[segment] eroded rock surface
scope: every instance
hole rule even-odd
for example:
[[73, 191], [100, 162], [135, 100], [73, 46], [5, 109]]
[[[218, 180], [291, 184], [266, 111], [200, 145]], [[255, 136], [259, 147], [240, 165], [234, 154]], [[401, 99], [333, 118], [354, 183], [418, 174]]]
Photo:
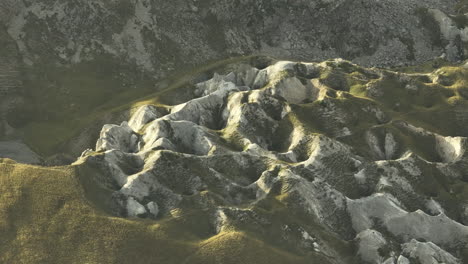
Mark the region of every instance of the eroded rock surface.
[[[364, 69], [341, 59], [319, 63], [277, 61], [262, 70], [249, 65], [238, 66], [237, 71], [214, 74], [213, 78], [194, 85], [193, 99], [179, 105], [141, 106], [127, 123], [104, 126], [95, 151], [87, 151], [80, 160], [104, 173], [107, 178], [107, 187], [113, 190], [114, 213], [121, 216], [159, 219], [174, 215], [177, 210], [200, 210], [206, 212], [214, 234], [227, 230], [248, 230], [266, 239], [270, 238], [300, 254], [323, 254], [332, 263], [350, 263], [350, 257], [361, 263], [453, 263], [463, 263], [468, 242], [468, 227], [464, 225], [466, 206], [457, 189], [463, 187], [467, 167], [466, 136], [444, 136], [405, 121], [384, 96], [398, 89], [410, 94], [415, 90], [405, 88], [410, 82], [422, 89], [446, 89], [418, 81], [418, 76], [375, 69]], [[352, 73], [367, 81], [365, 95], [352, 89], [344, 89], [330, 80], [331, 76], [345, 76], [343, 72]], [[393, 80], [393, 86], [375, 85]], [[399, 107], [417, 107], [402, 103]], [[357, 245], [345, 253], [343, 249]]]

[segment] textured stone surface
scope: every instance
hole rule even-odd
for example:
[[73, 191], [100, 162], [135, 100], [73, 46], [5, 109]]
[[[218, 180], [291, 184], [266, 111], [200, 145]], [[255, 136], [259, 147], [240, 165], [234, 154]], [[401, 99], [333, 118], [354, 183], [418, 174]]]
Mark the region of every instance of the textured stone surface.
[[103, 1], [99, 0], [63, 2], [59, 1], [12, 1], [8, 0], [0, 8], [6, 16], [2, 16], [10, 34], [17, 42], [25, 62], [31, 64], [41, 59], [52, 58], [63, 61], [76, 62], [89, 59], [101, 52], [114, 55], [160, 74], [188, 62], [194, 64], [231, 55], [240, 55], [260, 52], [269, 55], [299, 59], [316, 60], [338, 57], [353, 59], [362, 64], [373, 65], [393, 65], [408, 62], [423, 61], [440, 55], [445, 52], [452, 54], [450, 45], [434, 46], [430, 28], [426, 28], [417, 11], [421, 9], [433, 9], [431, 13], [440, 25], [443, 38], [452, 43], [458, 35], [466, 42], [466, 31], [455, 28], [448, 15], [453, 12], [454, 0], [437, 1], [433, 0], [418, 1], [414, 0], [356, 1], [349, 0], [331, 1], [266, 1], [258, 0], [233, 2], [229, 1], [174, 1], [170, 2], [141, 0], [130, 1]]
[[[129, 125], [125, 122], [118, 126], [104, 126], [96, 151], [87, 151], [80, 160], [102, 171], [115, 183], [112, 197], [118, 216], [162, 218], [181, 208], [197, 208], [211, 212], [211, 224], [217, 233], [232, 229], [252, 228], [260, 234], [267, 231], [272, 222], [280, 222], [282, 235], [274, 238], [301, 252], [310, 250], [339, 257], [331, 263], [344, 263], [345, 256], [332, 244], [329, 235], [356, 244], [354, 256], [367, 263], [411, 263], [414, 259], [426, 264], [435, 259], [439, 263], [462, 263], [458, 251], [468, 246], [468, 227], [459, 222], [466, 206], [462, 199], [444, 198], [453, 194], [442, 189], [446, 182], [462, 179], [466, 163], [466, 137], [446, 137], [409, 123], [392, 119], [393, 113], [372, 101], [365, 102], [337, 87], [332, 87], [321, 79], [322, 73], [344, 69], [366, 73], [377, 81], [385, 79], [390, 72], [375, 69], [367, 71], [341, 59], [322, 63], [308, 64], [296, 62], [278, 61], [261, 70], [245, 64], [236, 68], [242, 70], [220, 74], [213, 74], [213, 78], [194, 85], [193, 99], [179, 105], [169, 106], [142, 106], [134, 114]], [[252, 209], [263, 203], [270, 203], [272, 199], [285, 204], [289, 213], [302, 217], [316, 228], [275, 218], [262, 211]], [[412, 89], [405, 89], [405, 83], [417, 76], [401, 75], [398, 84], [408, 93], [413, 93]], [[385, 86], [376, 86], [377, 93], [368, 90], [368, 96], [388, 93]], [[358, 120], [373, 120], [364, 127], [353, 125], [353, 115]], [[414, 136], [413, 141], [407, 141], [400, 133], [400, 129], [406, 136]], [[303, 75], [311, 68], [321, 74]], [[311, 133], [319, 123], [321, 133]], [[426, 153], [422, 153], [418, 144], [424, 144]], [[131, 140], [136, 131], [142, 135]], [[300, 112], [302, 108], [307, 110], [305, 117]], [[433, 162], [422, 157], [433, 157]]]

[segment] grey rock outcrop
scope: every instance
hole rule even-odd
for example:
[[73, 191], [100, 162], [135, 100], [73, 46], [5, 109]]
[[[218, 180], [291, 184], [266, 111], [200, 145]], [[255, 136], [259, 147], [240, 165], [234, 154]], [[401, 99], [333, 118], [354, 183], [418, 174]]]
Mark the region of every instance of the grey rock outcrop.
[[422, 264], [438, 263], [453, 264], [457, 264], [462, 263], [458, 259], [454, 257], [449, 253], [445, 251], [436, 245], [430, 242], [420, 242], [416, 240], [411, 240], [410, 242], [403, 245], [403, 253], [411, 259], [415, 260]]
[[[215, 234], [232, 229], [253, 228], [252, 232], [269, 233], [273, 227], [281, 229], [282, 235], [275, 238], [301, 252], [310, 251], [339, 256], [330, 237], [356, 244], [355, 256], [368, 263], [412, 263], [413, 259], [425, 263], [433, 259], [441, 263], [461, 263], [457, 252], [468, 246], [468, 227], [459, 222], [466, 205], [453, 199], [447, 200], [431, 192], [451, 194], [442, 190], [440, 180], [449, 181], [463, 178], [463, 168], [467, 163], [465, 137], [445, 137], [401, 121], [392, 121], [385, 109], [374, 103], [359, 101], [354, 114], [344, 110], [341, 103], [346, 100], [361, 100], [336, 87], [331, 87], [319, 80], [322, 72], [333, 71], [335, 67], [358, 67], [344, 60], [335, 60], [322, 63], [276, 62], [261, 70], [247, 64], [237, 68], [242, 70], [221, 74], [214, 74], [213, 78], [194, 85], [193, 98], [182, 104], [171, 106], [141, 106], [131, 118], [130, 125], [125, 122], [118, 126], [104, 126], [95, 151], [86, 152], [80, 160], [101, 171], [112, 184], [116, 215], [132, 217], [164, 218], [180, 208], [207, 211]], [[272, 199], [286, 207], [289, 213], [320, 227], [320, 232], [311, 233], [312, 227], [286, 219], [272, 220], [266, 211], [254, 209], [264, 203], [271, 209]], [[435, 158], [432, 162], [414, 153], [417, 148], [401, 139], [400, 130], [406, 135], [429, 140], [426, 148]], [[352, 126], [353, 114], [374, 123], [366, 128]], [[376, 80], [385, 78], [380, 70], [375, 69], [365, 73]], [[300, 107], [314, 108], [318, 115], [311, 110], [307, 116], [301, 116]], [[329, 263], [342, 263], [343, 255]], [[321, 133], [311, 133], [321, 123]], [[354, 143], [358, 134], [362, 143]], [[314, 74], [303, 74], [311, 70]]]

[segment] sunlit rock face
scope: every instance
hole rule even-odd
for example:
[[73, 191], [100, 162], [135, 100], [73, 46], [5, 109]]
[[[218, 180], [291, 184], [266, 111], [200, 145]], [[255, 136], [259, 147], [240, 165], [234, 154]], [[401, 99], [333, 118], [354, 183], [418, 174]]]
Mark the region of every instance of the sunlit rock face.
[[[158, 221], [172, 215], [178, 210], [201, 211], [206, 214], [205, 224], [212, 226], [213, 235], [228, 230], [244, 230], [289, 247], [300, 254], [325, 254], [329, 263], [348, 263], [351, 258], [360, 263], [434, 263], [463, 263], [468, 240], [466, 200], [459, 199], [467, 168], [466, 138], [462, 136], [453, 137], [440, 135], [428, 129], [431, 119], [413, 124], [411, 118], [398, 112], [400, 108], [410, 107], [416, 111], [421, 111], [417, 103], [406, 104], [402, 99], [396, 109], [386, 95], [396, 91], [412, 96], [414, 89], [404, 88], [411, 84], [421, 90], [436, 89], [423, 96], [438, 98], [444, 102], [437, 94], [444, 93], [446, 88], [435, 85], [419, 75], [363, 68], [343, 60], [332, 60], [320, 63], [273, 61], [266, 67], [258, 68], [246, 63], [233, 67], [227, 72], [214, 73], [212, 78], [193, 85], [193, 99], [178, 105], [145, 105], [137, 109], [127, 124], [104, 126], [95, 149], [86, 151], [79, 160], [104, 173], [106, 187], [112, 190], [113, 211], [118, 216], [150, 218]], [[359, 79], [361, 91], [354, 84]]]

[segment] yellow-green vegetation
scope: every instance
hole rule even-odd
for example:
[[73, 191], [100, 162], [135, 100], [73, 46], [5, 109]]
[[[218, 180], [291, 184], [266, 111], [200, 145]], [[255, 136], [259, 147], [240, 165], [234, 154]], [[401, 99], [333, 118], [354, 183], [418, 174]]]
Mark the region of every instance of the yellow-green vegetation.
[[[441, 161], [435, 149], [435, 140], [433, 136], [423, 136], [409, 131], [401, 126], [398, 122], [407, 122], [413, 125], [444, 136], [466, 136], [468, 132], [465, 118], [468, 107], [468, 69], [459, 65], [449, 65], [434, 69], [431, 62], [427, 64], [432, 70], [422, 67], [405, 68], [401, 71], [391, 71], [383, 69], [368, 70], [345, 62], [341, 62], [336, 64], [328, 63], [329, 68], [322, 72], [320, 79], [329, 87], [336, 85], [345, 88], [331, 89], [327, 92], [325, 100], [291, 105], [292, 111], [285, 120], [294, 120], [294, 126], [303, 128], [308, 133], [317, 133], [335, 137], [340, 126], [345, 126], [354, 133], [350, 136], [340, 137], [339, 140], [351, 146], [361, 155], [370, 157], [369, 148], [365, 138], [368, 131], [383, 131], [383, 138], [387, 132], [391, 132], [403, 146], [429, 161]], [[381, 109], [384, 120], [377, 120], [375, 111], [370, 109]], [[341, 121], [330, 119], [326, 109], [333, 109], [334, 113], [333, 118], [343, 119]]]
[[[0, 161], [0, 263], [327, 263], [329, 258], [314, 250], [303, 251], [293, 244], [298, 242], [279, 239], [284, 223], [297, 225], [305, 228], [334, 249], [339, 257], [349, 256], [345, 263], [358, 263], [353, 242], [347, 242], [315, 220], [293, 209], [297, 201], [279, 188], [257, 203], [239, 206], [264, 217], [270, 221], [262, 233], [251, 223], [239, 223], [217, 233], [213, 223], [213, 209], [196, 208], [190, 199], [207, 201], [219, 199], [219, 194], [206, 190], [187, 195], [191, 198], [184, 200], [179, 208], [154, 220], [117, 218], [111, 215], [111, 196], [115, 190], [103, 185], [106, 177], [86, 162], [70, 166], [45, 168], [19, 164], [7, 159]], [[292, 111], [279, 122], [275, 132], [259, 130], [259, 134], [270, 134], [273, 144], [270, 151], [287, 152], [293, 131], [298, 129], [306, 135], [323, 134], [351, 146], [354, 153], [369, 160], [378, 160], [366, 140], [368, 132], [382, 138], [391, 133], [399, 147], [390, 159], [397, 159], [408, 150], [425, 160], [416, 158], [424, 176], [417, 185], [420, 193], [438, 199], [447, 210], [447, 215], [455, 217], [460, 203], [467, 200], [467, 184], [461, 180], [449, 179], [432, 169], [426, 161], [440, 162], [441, 158], [435, 147], [435, 137], [431, 134], [418, 134], [403, 124], [406, 123], [446, 136], [467, 135], [467, 86], [468, 69], [455, 65], [444, 66], [430, 73], [423, 73], [407, 68], [404, 74], [389, 70], [365, 69], [347, 62], [330, 62], [327, 68], [317, 76], [327, 91], [323, 100], [309, 101], [289, 105]], [[28, 140], [28, 130], [35, 133], [29, 142], [36, 149], [52, 153], [63, 143], [100, 115], [114, 111], [131, 110], [144, 104], [158, 104], [173, 105], [193, 98], [192, 79], [202, 72], [221, 68], [228, 63], [252, 60], [244, 57], [211, 64], [183, 76], [175, 77], [155, 90], [149, 79], [138, 79], [139, 87], [126, 89], [122, 86], [113, 93], [113, 85], [122, 85], [121, 80], [106, 80], [93, 84], [103, 73], [80, 79], [66, 69], [52, 78], [60, 83], [51, 87], [38, 83], [39, 90], [32, 95], [55, 104], [51, 109], [45, 109], [31, 98], [34, 103], [28, 111], [38, 110], [33, 119], [45, 114], [52, 120], [26, 120], [23, 129]], [[206, 166], [167, 152], [170, 164], [183, 168], [188, 173], [207, 174]], [[235, 126], [212, 131], [219, 134], [232, 151], [242, 151], [244, 147]], [[230, 179], [235, 182], [243, 177], [255, 179], [261, 172], [250, 173], [256, 166], [247, 166], [246, 171], [224, 165], [218, 171], [230, 177], [230, 172], [237, 173]], [[362, 196], [359, 190], [346, 190], [338, 185], [338, 189], [354, 199]], [[304, 160], [310, 155], [306, 141], [297, 158]], [[343, 166], [343, 174], [354, 174], [352, 166]], [[92, 93], [100, 99], [86, 101], [87, 93]], [[78, 65], [83, 73], [92, 65]], [[288, 77], [288, 71], [279, 73], [279, 79]], [[229, 157], [223, 157], [222, 164], [229, 164]], [[61, 94], [62, 90], [72, 89], [71, 94]], [[147, 93], [151, 94], [139, 99], [133, 98]], [[342, 133], [344, 125], [351, 133]], [[43, 142], [42, 138], [52, 138], [50, 142]], [[89, 90], [97, 85], [103, 89]], [[58, 120], [70, 120], [64, 124]], [[25, 117], [33, 112], [24, 112]], [[264, 89], [272, 86], [271, 81]]]
[[444, 66], [432, 71], [432, 73], [411, 73], [406, 77], [402, 77], [397, 73], [387, 73], [380, 79], [371, 81], [367, 85], [383, 92], [383, 94], [377, 97], [366, 94], [367, 98], [376, 102], [389, 114], [393, 120], [403, 120], [431, 131], [447, 136], [454, 136], [465, 135], [466, 131], [460, 123], [455, 120], [465, 113], [468, 105], [467, 96], [466, 92], [468, 88], [468, 69], [462, 66], [450, 65], [452, 66]]
[[109, 56], [103, 56], [95, 59], [70, 66], [44, 65], [37, 67], [24, 69], [24, 91], [25, 103], [9, 113], [8, 120], [24, 137], [25, 142], [36, 152], [46, 157], [61, 152], [67, 152], [64, 148], [65, 144], [88, 128], [97, 120], [128, 111], [142, 104], [157, 104], [162, 101], [167, 104], [177, 104], [193, 96], [191, 89], [178, 89], [182, 88], [190, 88], [192, 79], [201, 73], [212, 71], [229, 63], [250, 59], [251, 57], [237, 57], [208, 63], [203, 66], [190, 70], [183, 68], [157, 82], [145, 72], [141, 72], [132, 66], [119, 64], [117, 59]]
[[82, 165], [47, 168], [18, 164], [8, 160], [0, 160], [0, 238], [0, 262], [5, 264], [14, 263], [166, 263], [294, 263], [309, 263], [303, 257], [292, 254], [259, 240], [245, 232], [235, 230], [222, 232], [216, 235], [212, 234], [211, 227], [202, 225], [200, 219], [206, 217], [205, 212], [179, 212], [159, 221], [128, 219], [124, 219], [110, 216], [94, 205], [88, 194], [82, 186], [83, 180], [97, 177], [93, 170]]
[[85, 62], [67, 67], [46, 64], [41, 67], [24, 68], [24, 91], [25, 103], [8, 115], [9, 123], [24, 133], [25, 142], [37, 152], [46, 156], [59, 152], [61, 144], [75, 136], [93, 121], [118, 107], [127, 103], [152, 91], [153, 87], [152, 79], [143, 73], [138, 73], [129, 66], [120, 66], [115, 59], [108, 57], [102, 57], [91, 62]]
[[455, 95], [458, 97], [463, 97], [464, 99], [468, 99], [468, 69], [463, 67], [457, 67], [451, 66], [453, 67], [443, 67], [438, 70], [434, 73], [437, 74], [441, 84], [446, 86], [450, 89], [454, 91]]
[[[220, 69], [229, 64], [243, 61], [254, 64], [260, 63], [267, 58], [255, 56], [246, 56], [211, 62], [201, 67], [188, 71], [181, 70], [157, 82], [143, 72], [139, 72], [128, 65], [119, 65], [113, 57], [100, 57], [94, 60], [67, 67], [52, 65], [45, 65], [39, 68], [24, 68], [24, 86], [25, 104], [9, 114], [8, 120], [24, 136], [25, 142], [34, 150], [45, 157], [61, 152], [67, 152], [64, 145], [98, 120], [129, 111], [145, 104], [158, 104], [162, 103], [172, 105], [184, 102], [193, 97], [193, 80], [202, 73], [209, 74]], [[341, 87], [355, 96], [366, 97], [366, 84], [369, 78], [376, 78], [361, 68], [348, 63], [341, 63], [339, 71], [324, 71], [320, 77], [324, 83], [333, 86]], [[440, 65], [447, 65], [448, 63], [432, 61], [423, 65], [396, 69], [397, 71], [410, 73], [421, 72], [431, 72]], [[468, 95], [462, 85], [464, 78], [450, 75], [457, 79], [458, 95], [466, 97]], [[397, 90], [391, 92], [393, 98], [400, 98]], [[393, 87], [391, 81], [385, 80], [381, 84]], [[459, 102], [452, 97], [448, 102], [453, 103]], [[422, 98], [418, 95], [412, 98]]]
[[446, 60], [442, 58], [436, 58], [436, 59], [425, 62], [420, 64], [414, 65], [409, 66], [397, 67], [392, 68], [394, 71], [404, 73], [420, 73], [418, 74], [430, 73], [437, 69], [441, 67], [450, 66], [456, 66], [458, 65], [454, 63]]

